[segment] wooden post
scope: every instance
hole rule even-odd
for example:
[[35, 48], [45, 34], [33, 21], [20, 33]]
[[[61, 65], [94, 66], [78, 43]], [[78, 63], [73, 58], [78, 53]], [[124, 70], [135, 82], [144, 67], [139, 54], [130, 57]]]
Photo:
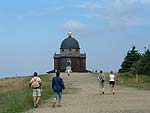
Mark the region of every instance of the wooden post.
[[136, 83], [139, 83], [139, 76], [140, 75], [136, 74]]

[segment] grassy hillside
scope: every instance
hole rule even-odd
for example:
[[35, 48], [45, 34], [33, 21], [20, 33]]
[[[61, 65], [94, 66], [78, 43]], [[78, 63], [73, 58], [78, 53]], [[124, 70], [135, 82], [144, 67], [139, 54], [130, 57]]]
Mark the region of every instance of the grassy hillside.
[[[33, 107], [32, 94], [32, 90], [33, 89], [29, 88], [28, 83], [31, 78], [32, 77], [17, 77], [19, 78], [14, 78], [0, 79], [0, 113], [19, 113], [23, 111], [27, 110]], [[46, 75], [40, 75], [41, 78], [43, 83], [42, 84], [42, 93], [41, 102], [45, 102], [43, 101], [51, 97], [52, 93], [53, 93], [51, 87], [51, 75], [50, 75], [44, 74]]]

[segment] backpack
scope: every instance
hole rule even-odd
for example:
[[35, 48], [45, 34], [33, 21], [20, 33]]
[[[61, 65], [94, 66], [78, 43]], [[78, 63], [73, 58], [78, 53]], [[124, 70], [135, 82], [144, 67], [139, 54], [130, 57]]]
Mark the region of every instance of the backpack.
[[99, 75], [99, 78], [102, 83], [104, 82], [104, 75], [100, 74], [102, 75]]
[[40, 85], [37, 77], [35, 77], [34, 76], [33, 81], [31, 85], [32, 88], [36, 88], [41, 86]]

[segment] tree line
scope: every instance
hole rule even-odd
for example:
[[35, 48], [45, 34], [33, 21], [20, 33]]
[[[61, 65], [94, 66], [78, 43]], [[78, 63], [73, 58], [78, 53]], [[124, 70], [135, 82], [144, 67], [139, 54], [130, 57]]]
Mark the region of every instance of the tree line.
[[130, 72], [133, 74], [145, 75], [149, 75], [150, 77], [150, 50], [145, 48], [145, 52], [144, 53], [140, 53], [136, 48], [137, 47], [133, 46], [132, 49], [127, 52], [127, 54], [124, 59], [121, 65], [121, 69], [119, 69], [119, 73]]

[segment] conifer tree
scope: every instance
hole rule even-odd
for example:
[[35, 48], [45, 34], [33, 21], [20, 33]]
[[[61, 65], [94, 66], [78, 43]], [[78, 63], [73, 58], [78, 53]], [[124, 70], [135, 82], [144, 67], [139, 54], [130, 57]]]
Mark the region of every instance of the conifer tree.
[[131, 51], [130, 49], [127, 53], [127, 55], [124, 59], [124, 60], [121, 65], [121, 69], [118, 71], [122, 73], [123, 72], [130, 72], [131, 70], [132, 65], [133, 65], [138, 61], [141, 56], [139, 52], [138, 53], [138, 49], [137, 51], [135, 46], [133, 46]]
[[134, 64], [132, 68], [132, 73], [142, 74], [149, 75], [150, 75], [150, 50], [148, 49], [147, 49], [140, 59], [139, 60], [139, 61]]

